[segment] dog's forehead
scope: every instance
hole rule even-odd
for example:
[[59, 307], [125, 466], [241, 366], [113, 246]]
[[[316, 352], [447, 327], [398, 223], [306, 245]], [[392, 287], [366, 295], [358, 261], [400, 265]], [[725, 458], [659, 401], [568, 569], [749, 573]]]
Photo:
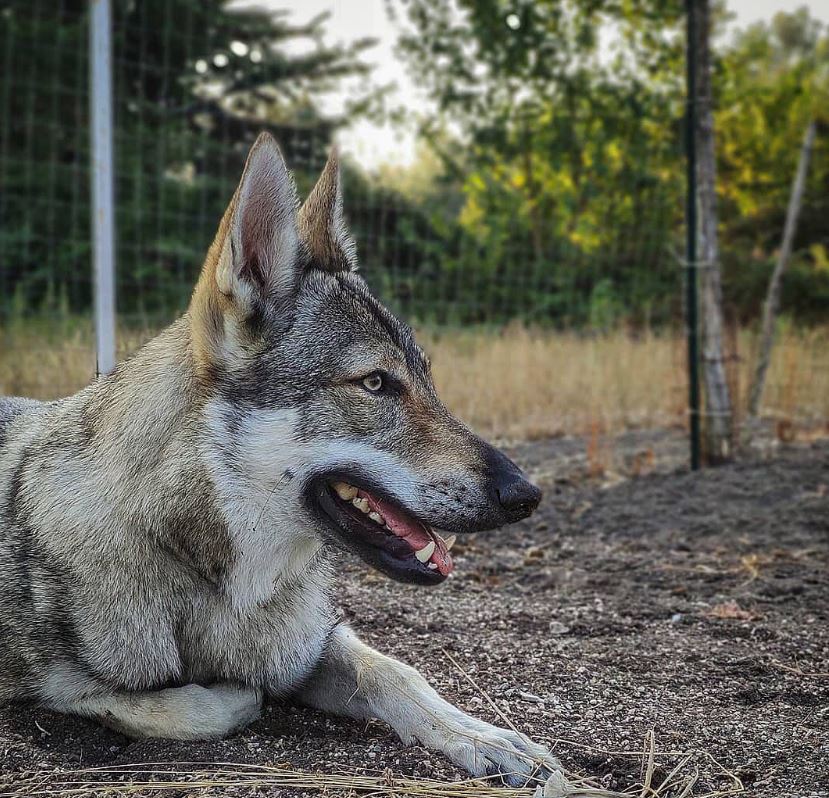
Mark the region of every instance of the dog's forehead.
[[354, 357], [358, 361], [367, 356], [380, 357], [391, 362], [401, 360], [407, 369], [419, 375], [428, 376], [430, 368], [429, 360], [417, 343], [411, 329], [397, 318], [371, 294], [365, 282], [353, 273], [313, 275], [300, 295], [297, 310], [296, 324], [339, 353], [340, 358]]

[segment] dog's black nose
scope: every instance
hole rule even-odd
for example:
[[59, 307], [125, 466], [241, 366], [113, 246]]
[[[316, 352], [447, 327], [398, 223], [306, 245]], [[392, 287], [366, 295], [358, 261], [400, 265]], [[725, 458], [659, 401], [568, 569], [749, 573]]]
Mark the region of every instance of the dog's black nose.
[[497, 497], [508, 523], [514, 522], [527, 517], [537, 508], [542, 496], [541, 490], [519, 474], [506, 474], [498, 483], [495, 490]]
[[490, 445], [486, 445], [485, 458], [489, 477], [488, 484], [488, 492], [494, 503], [497, 503], [503, 523], [512, 523], [527, 517], [537, 508], [542, 496], [541, 490], [526, 479], [521, 469], [504, 454]]

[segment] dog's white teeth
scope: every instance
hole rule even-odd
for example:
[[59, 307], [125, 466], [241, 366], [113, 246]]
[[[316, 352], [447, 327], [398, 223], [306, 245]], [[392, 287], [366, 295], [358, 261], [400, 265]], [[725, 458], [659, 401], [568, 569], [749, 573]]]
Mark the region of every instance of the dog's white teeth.
[[335, 491], [340, 498], [345, 501], [350, 501], [357, 497], [358, 492], [357, 488], [344, 482], [335, 482], [333, 485]]
[[435, 550], [436, 546], [435, 541], [431, 541], [420, 550], [415, 551], [415, 555], [418, 560], [423, 563], [427, 563], [430, 559]]
[[429, 562], [427, 566], [429, 570], [436, 570], [438, 567], [437, 563]]
[[[365, 514], [374, 522], [382, 526], [386, 526], [385, 520], [380, 514], [372, 510], [367, 499], [356, 496], [345, 496], [336, 488], [339, 496], [344, 499], [349, 499], [353, 506]], [[346, 488], [351, 488], [352, 486], [345, 485]], [[357, 489], [353, 488], [356, 495]], [[336, 483], [339, 485], [346, 483]]]
[[454, 533], [445, 539], [445, 544], [447, 551], [451, 550], [457, 539], [457, 537]]
[[367, 500], [363, 498], [359, 497], [360, 498], [353, 498], [352, 501], [353, 506], [360, 510], [364, 513], [369, 513], [369, 504]]

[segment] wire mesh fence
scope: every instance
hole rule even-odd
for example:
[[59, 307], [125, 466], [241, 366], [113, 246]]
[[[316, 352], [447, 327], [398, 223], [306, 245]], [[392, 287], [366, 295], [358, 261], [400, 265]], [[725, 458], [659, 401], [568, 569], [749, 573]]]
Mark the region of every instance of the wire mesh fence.
[[[654, 113], [643, 107], [595, 101], [517, 120], [501, 146], [502, 160], [480, 151], [465, 159], [459, 150], [444, 152], [433, 178], [413, 192], [388, 172], [372, 172], [345, 154], [344, 179], [347, 218], [358, 244], [362, 272], [376, 292], [398, 313], [423, 330], [446, 359], [444, 382], [451, 383], [458, 359], [469, 358], [482, 369], [486, 353], [501, 345], [502, 362], [486, 366], [536, 385], [534, 402], [503, 388], [504, 376], [490, 377], [466, 411], [483, 429], [547, 432], [584, 428], [597, 416], [609, 430], [632, 424], [686, 424], [682, 291], [683, 201], [682, 96], [679, 90]], [[248, 148], [262, 128], [276, 136], [303, 197], [315, 182], [338, 130], [352, 118], [325, 116], [316, 99], [346, 75], [364, 75], [363, 44], [330, 46], [321, 40], [325, 20], [299, 21], [273, 8], [264, 11], [213, 0], [151, 0], [113, 2], [118, 352], [123, 356], [185, 309], [202, 261], [238, 180]], [[3, 341], [0, 389], [51, 398], [77, 389], [93, 376], [88, 25], [87, 0], [5, 0], [0, 6], [0, 307]], [[826, 423], [826, 335], [812, 327], [783, 335], [775, 356], [766, 407], [775, 414]], [[733, 390], [743, 395], [755, 340], [736, 325], [731, 341]], [[557, 335], [565, 336], [572, 355], [575, 391], [561, 384], [563, 364], [551, 355]], [[825, 203], [822, 181], [809, 182], [807, 203]], [[533, 423], [513, 425], [503, 398]], [[642, 345], [598, 348], [596, 340], [615, 338]], [[565, 405], [576, 401], [583, 413], [575, 419]], [[524, 376], [510, 370], [510, 361], [521, 364]]]

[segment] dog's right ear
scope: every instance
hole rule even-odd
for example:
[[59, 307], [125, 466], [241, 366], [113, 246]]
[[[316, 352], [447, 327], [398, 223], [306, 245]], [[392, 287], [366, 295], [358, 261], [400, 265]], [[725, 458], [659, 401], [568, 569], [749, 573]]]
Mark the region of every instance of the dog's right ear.
[[255, 301], [284, 295], [293, 291], [299, 276], [298, 261], [299, 241], [297, 221], [298, 199], [294, 182], [275, 141], [269, 133], [261, 133], [249, 153], [241, 180], [229, 209], [228, 229], [216, 270], [216, 285], [220, 292], [229, 298], [243, 311], [249, 310]]
[[328, 160], [318, 181], [299, 211], [298, 220], [300, 235], [309, 254], [313, 266], [330, 272], [349, 271], [356, 271], [356, 248], [353, 239], [347, 230], [343, 216], [343, 205], [341, 177], [337, 153], [335, 148], [330, 151]]

